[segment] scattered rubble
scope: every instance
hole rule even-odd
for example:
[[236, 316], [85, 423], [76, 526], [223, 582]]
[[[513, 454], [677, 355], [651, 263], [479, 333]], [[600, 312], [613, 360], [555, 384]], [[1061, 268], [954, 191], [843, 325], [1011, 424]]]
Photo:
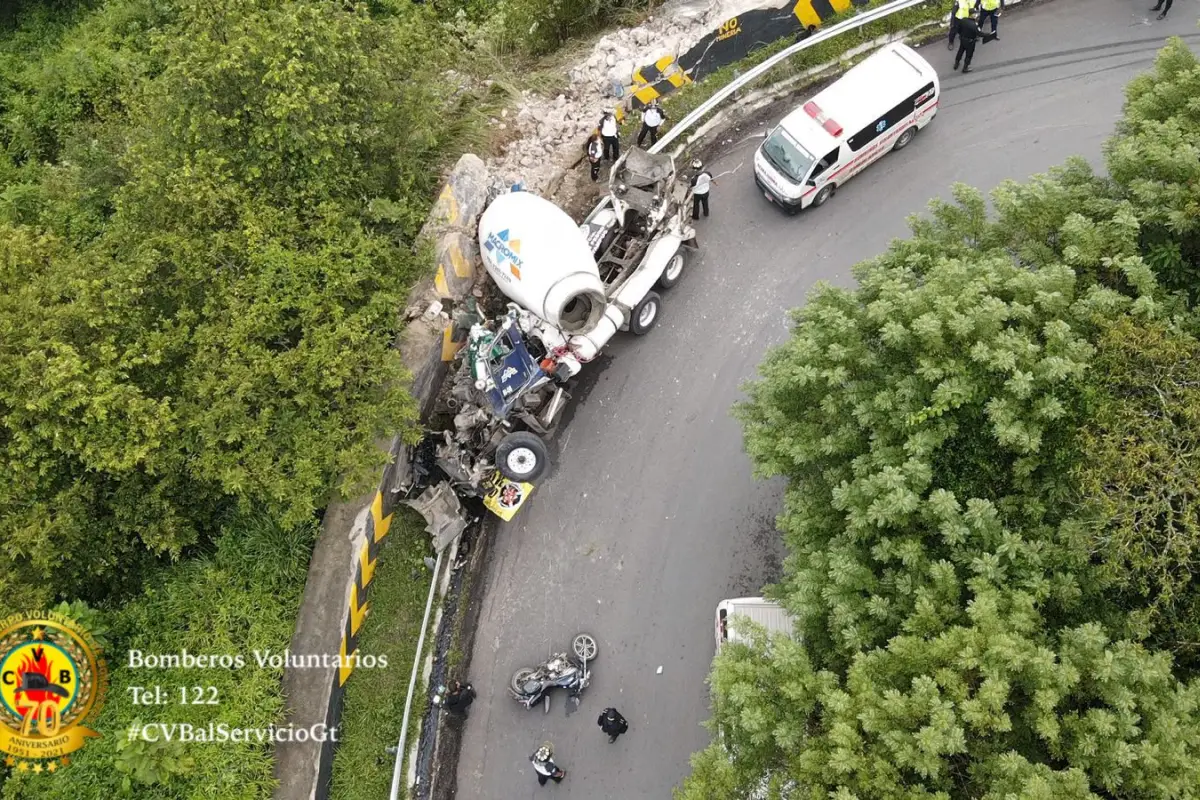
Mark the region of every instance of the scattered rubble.
[[683, 53], [721, 23], [748, 10], [783, 6], [785, 0], [670, 0], [638, 27], [610, 32], [599, 39], [589, 55], [567, 71], [571, 87], [551, 98], [524, 91], [519, 99], [515, 115], [502, 112], [504, 128], [514, 134], [500, 154], [488, 160], [489, 170], [509, 184], [523, 182], [530, 191], [544, 193], [561, 182], [563, 174], [582, 156], [585, 140], [603, 112], [619, 103], [619, 94], [631, 84], [633, 71], [664, 56]]

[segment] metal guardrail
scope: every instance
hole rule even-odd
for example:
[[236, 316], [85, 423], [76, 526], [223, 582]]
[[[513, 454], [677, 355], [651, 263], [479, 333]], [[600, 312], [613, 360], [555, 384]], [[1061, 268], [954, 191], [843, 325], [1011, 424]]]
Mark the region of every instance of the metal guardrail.
[[846, 32], [887, 17], [897, 12], [929, 3], [931, 0], [893, 0], [895, 1], [858, 14], [851, 18], [822, 30], [779, 52], [735, 79], [687, 115], [668, 131], [649, 149], [649, 153], [659, 153], [737, 91], [754, 81], [779, 63], [806, 49]]
[[419, 669], [422, 659], [424, 642], [428, 628], [433, 602], [437, 589], [444, 550], [439, 550], [432, 572], [431, 583], [426, 605], [421, 629], [408, 688], [399, 737], [396, 749], [392, 780], [390, 790], [390, 800], [397, 800], [400, 796], [402, 767], [406, 754], [405, 750], [410, 716]]

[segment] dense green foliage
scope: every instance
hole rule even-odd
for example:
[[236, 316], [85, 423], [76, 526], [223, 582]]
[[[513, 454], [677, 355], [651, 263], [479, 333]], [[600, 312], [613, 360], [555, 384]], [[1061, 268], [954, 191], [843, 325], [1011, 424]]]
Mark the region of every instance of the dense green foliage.
[[428, 77], [451, 57], [425, 29], [433, 14], [417, 5], [377, 19], [361, 6], [313, 2], [115, 0], [95, 7], [25, 4], [17, 28], [0, 39], [0, 455], [6, 479], [0, 489], [0, 545], [7, 557], [0, 581], [7, 605], [34, 608], [57, 596], [97, 599], [136, 588], [147, 563], [206, 543], [230, 515], [257, 509], [287, 526], [302, 524], [324, 505], [340, 477], [350, 489], [376, 477], [377, 437], [409, 426], [414, 410], [393, 342], [407, 289], [422, 273], [422, 261], [410, 246], [436, 189], [437, 173], [460, 130], [451, 124], [464, 97], [443, 99]]
[[929, 217], [912, 220], [913, 236], [856, 268], [857, 290], [822, 287], [796, 315], [792, 338], [769, 354], [741, 409], [747, 448], [760, 474], [789, 480], [780, 526], [790, 552], [783, 582], [769, 590], [796, 615], [798, 636], [725, 647], [715, 661], [712, 682], [716, 743], [698, 755], [680, 798], [771, 796], [793, 798], [1187, 798], [1200, 787], [1200, 683], [1195, 647], [1200, 596], [1194, 580], [1200, 529], [1195, 452], [1199, 409], [1196, 326], [1197, 204], [1200, 62], [1176, 40], [1160, 56], [1154, 73], [1130, 84], [1124, 117], [1107, 151], [1111, 180], [1098, 178], [1081, 159], [1024, 184], [1007, 183], [994, 192], [991, 218], [980, 193], [956, 186], [954, 203], [934, 202]]
[[[291, 639], [316, 529], [312, 524], [286, 530], [265, 517], [253, 517], [240, 528], [228, 531], [214, 551], [156, 572], [145, 595], [107, 614], [73, 615], [95, 630], [98, 621], [106, 628], [103, 643], [109, 655], [111, 689], [95, 728], [104, 734], [75, 755], [71, 766], [52, 777], [15, 773], [2, 784], [4, 800], [109, 800], [126, 797], [142, 800], [179, 800], [196, 797], [253, 799], [268, 797], [274, 784], [269, 745], [240, 743], [219, 745], [131, 742], [122, 734], [135, 722], [174, 722], [205, 726], [211, 722], [243, 727], [265, 727], [282, 719], [283, 700], [279, 692], [280, 669], [260, 668], [253, 656], [254, 649], [282, 653]], [[243, 653], [248, 664], [243, 669], [132, 669], [126, 660], [131, 649], [150, 654]], [[134, 706], [127, 687], [156, 684], [171, 692], [169, 707]], [[180, 705], [177, 687], [216, 686], [218, 705]]]
[[474, 49], [532, 55], [542, 55], [554, 51], [574, 37], [586, 35], [605, 27], [624, 22], [633, 23], [638, 16], [662, 5], [662, 0], [436, 0], [434, 4], [443, 20], [454, 23], [463, 44]]

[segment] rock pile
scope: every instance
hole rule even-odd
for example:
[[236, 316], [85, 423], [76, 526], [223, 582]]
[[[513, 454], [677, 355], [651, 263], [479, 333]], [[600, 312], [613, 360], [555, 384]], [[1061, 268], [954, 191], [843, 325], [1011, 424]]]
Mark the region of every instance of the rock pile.
[[506, 115], [491, 121], [500, 130], [514, 129], [516, 136], [499, 156], [489, 160], [489, 170], [510, 184], [521, 182], [531, 191], [545, 193], [583, 153], [584, 142], [604, 111], [612, 108], [619, 102], [618, 91], [631, 83], [634, 70], [669, 54], [679, 56], [724, 21], [752, 9], [783, 6], [786, 0], [670, 0], [639, 27], [614, 31], [598, 40], [588, 57], [569, 70], [570, 88], [550, 98], [526, 91], [521, 95], [515, 116]]

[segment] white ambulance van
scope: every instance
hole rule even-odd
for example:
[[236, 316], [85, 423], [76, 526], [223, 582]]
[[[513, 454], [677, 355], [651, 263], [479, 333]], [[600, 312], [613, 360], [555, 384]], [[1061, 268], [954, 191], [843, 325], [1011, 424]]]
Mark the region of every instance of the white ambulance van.
[[767, 199], [793, 214], [806, 207], [823, 205], [839, 186], [886, 153], [907, 146], [919, 130], [932, 121], [940, 101], [940, 85], [935, 69], [910, 46], [896, 42], [880, 49], [786, 117], [768, 135], [754, 156], [755, 181]]
[[766, 628], [770, 632], [781, 632], [793, 636], [794, 620], [782, 607], [761, 597], [725, 599], [718, 604], [715, 621], [716, 645], [718, 652], [725, 643], [730, 642], [745, 641], [730, 624], [735, 616], [746, 616]]

